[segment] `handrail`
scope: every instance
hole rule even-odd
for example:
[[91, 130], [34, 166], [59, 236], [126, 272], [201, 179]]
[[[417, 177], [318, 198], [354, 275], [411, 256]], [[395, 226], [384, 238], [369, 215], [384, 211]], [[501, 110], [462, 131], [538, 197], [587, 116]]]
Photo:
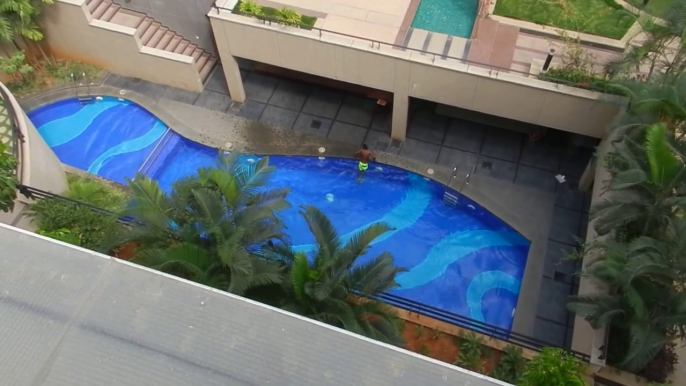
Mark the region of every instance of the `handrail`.
[[[391, 48], [404, 51], [408, 50], [432, 57], [432, 63], [434, 63], [437, 56], [444, 60], [449, 59], [457, 61], [467, 65], [484, 68], [490, 71], [489, 76], [496, 70], [496, 75], [501, 72], [517, 74], [526, 77], [533, 76], [530, 72], [501, 67], [477, 62], [462, 58], [453, 57], [448, 55], [438, 54], [420, 49], [403, 46], [392, 43], [383, 42], [368, 38], [325, 29], [317, 27], [300, 24], [294, 28], [307, 27], [303, 29], [318, 31], [320, 39], [323, 33], [332, 34], [349, 38], [363, 40], [369, 42], [371, 47], [380, 49], [382, 44]], [[599, 92], [606, 94], [606, 90], [592, 85], [588, 86], [562, 79], [545, 76], [540, 77], [535, 76], [536, 79], [557, 85], [562, 85], [582, 89]], [[217, 15], [221, 14], [221, 10], [227, 11], [233, 14], [257, 19], [265, 23], [272, 23], [283, 24], [278, 19], [267, 16], [257, 16], [239, 11], [238, 9], [232, 9], [214, 4], [212, 7], [217, 11]], [[553, 80], [555, 82], [546, 80], [547, 79]]]
[[12, 131], [12, 154], [17, 161], [16, 176], [20, 184], [22, 181], [22, 176], [21, 169], [23, 166], [20, 157], [19, 149], [21, 144], [25, 143], [25, 138], [19, 127], [18, 120], [20, 119], [11, 100], [12, 97], [5, 91], [3, 87], [0, 87], [0, 94], [5, 104]]
[[[558, 347], [578, 358], [588, 362], [591, 357], [582, 353], [566, 349], [557, 345], [479, 321], [410, 300], [389, 293], [385, 293], [372, 298], [405, 310], [430, 317], [453, 325], [473, 330], [491, 337], [509, 342], [538, 352], [545, 347]], [[92, 205], [68, 198], [41, 189], [19, 184], [18, 191], [29, 199], [54, 199], [85, 207], [101, 215], [116, 217], [115, 213]], [[122, 224], [131, 224], [137, 221], [131, 217], [117, 217], [118, 222]], [[356, 295], [365, 296], [360, 294]]]

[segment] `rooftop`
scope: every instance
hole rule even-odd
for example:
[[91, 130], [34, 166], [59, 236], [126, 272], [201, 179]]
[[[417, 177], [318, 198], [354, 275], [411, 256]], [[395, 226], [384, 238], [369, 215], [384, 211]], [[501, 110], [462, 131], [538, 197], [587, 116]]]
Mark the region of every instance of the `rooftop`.
[[470, 385], [474, 386], [505, 385], [501, 382], [267, 306], [103, 255], [0, 224], [0, 243], [3, 247], [0, 268], [0, 314], [3, 318], [0, 338], [5, 346], [13, 349], [0, 352], [0, 375], [8, 385], [278, 385]]

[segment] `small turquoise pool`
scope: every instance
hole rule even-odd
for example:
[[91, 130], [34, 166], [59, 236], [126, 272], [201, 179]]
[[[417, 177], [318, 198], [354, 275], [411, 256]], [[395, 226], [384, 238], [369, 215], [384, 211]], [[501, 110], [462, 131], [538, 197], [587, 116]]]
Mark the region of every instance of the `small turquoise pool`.
[[[277, 168], [270, 183], [271, 187], [287, 187], [292, 190], [287, 199], [293, 207], [281, 214], [294, 248], [304, 251], [311, 250], [314, 240], [298, 211], [299, 205], [315, 205], [328, 215], [344, 240], [374, 222], [384, 221], [394, 229], [376, 240], [366, 258], [371, 258], [386, 250], [393, 255], [397, 266], [409, 269], [397, 277], [400, 287], [392, 292], [396, 300], [384, 300], [399, 307], [411, 309], [410, 303], [428, 306], [442, 313], [456, 314], [510, 330], [517, 304], [530, 244], [527, 240], [495, 216], [464, 196], [455, 207], [446, 206], [443, 201], [444, 186], [409, 171], [385, 165], [372, 163], [363, 183], [357, 183], [357, 164], [353, 160], [332, 158], [272, 156], [269, 162]], [[43, 137], [64, 163], [118, 182], [139, 172], [158, 182], [164, 191], [169, 191], [175, 181], [194, 174], [198, 168], [215, 166], [219, 151], [196, 143], [179, 136], [142, 108], [130, 102], [106, 98], [101, 101], [82, 106], [77, 100], [62, 101], [33, 111], [29, 115]]]
[[479, 0], [421, 0], [412, 24], [413, 28], [421, 29], [443, 34], [465, 38], [470, 38], [478, 10]]

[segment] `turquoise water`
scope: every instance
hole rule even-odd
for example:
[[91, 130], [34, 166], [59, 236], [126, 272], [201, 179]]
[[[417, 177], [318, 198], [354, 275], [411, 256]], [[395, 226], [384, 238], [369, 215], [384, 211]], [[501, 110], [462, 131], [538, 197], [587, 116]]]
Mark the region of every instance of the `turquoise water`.
[[470, 38], [474, 26], [478, 8], [479, 0], [421, 0], [415, 17], [411, 27], [464, 38]]

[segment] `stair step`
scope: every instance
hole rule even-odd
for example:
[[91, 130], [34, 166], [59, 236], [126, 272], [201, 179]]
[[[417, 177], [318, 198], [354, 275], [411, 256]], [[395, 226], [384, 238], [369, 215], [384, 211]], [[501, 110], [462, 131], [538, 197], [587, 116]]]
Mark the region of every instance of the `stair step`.
[[201, 58], [196, 59], [197, 63], [197, 68], [201, 71], [207, 62], [209, 60], [210, 56], [208, 53], [204, 53], [199, 57]]
[[103, 15], [101, 19], [102, 20], [107, 22], [111, 21], [113, 17], [114, 17], [121, 8], [122, 7], [116, 4], [112, 4]]
[[175, 53], [182, 54], [186, 49], [190, 43], [188, 40], [182, 39], [180, 43], [178, 45], [174, 50], [173, 52]]
[[176, 34], [170, 31], [167, 31], [165, 34], [155, 46], [154, 48], [159, 49], [164, 49], [167, 45], [172, 40], [175, 35]]
[[195, 59], [196, 62], [200, 62], [199, 61], [203, 53], [203, 50], [199, 48], [198, 49], [196, 45], [196, 49], [193, 52], [191, 56]]
[[156, 22], [153, 22], [145, 32], [141, 38], [141, 42], [145, 47], [152, 37], [161, 26], [161, 24]]
[[174, 52], [177, 46], [181, 43], [182, 39], [182, 37], [178, 35], [174, 34], [174, 35], [167, 45], [162, 49], [169, 52]]
[[142, 20], [140, 24], [137, 28], [137, 34], [141, 39], [143, 35], [146, 31], [152, 24], [154, 19], [147, 17]]
[[103, 0], [97, 8], [92, 13], [92, 17], [99, 20], [110, 7], [113, 3], [109, 0]]
[[90, 0], [88, 4], [88, 8], [89, 12], [93, 13], [103, 0]]
[[188, 55], [189, 56], [194, 52], [197, 47], [193, 44], [189, 44], [183, 52], [182, 54], [184, 55]]
[[155, 47], [166, 33], [169, 30], [165, 27], [160, 27], [154, 34], [151, 38], [148, 43], [145, 44], [146, 46], [151, 47]]
[[210, 57], [202, 68], [200, 72], [200, 77], [203, 83], [204, 83], [217, 61], [217, 59], [213, 57]]

